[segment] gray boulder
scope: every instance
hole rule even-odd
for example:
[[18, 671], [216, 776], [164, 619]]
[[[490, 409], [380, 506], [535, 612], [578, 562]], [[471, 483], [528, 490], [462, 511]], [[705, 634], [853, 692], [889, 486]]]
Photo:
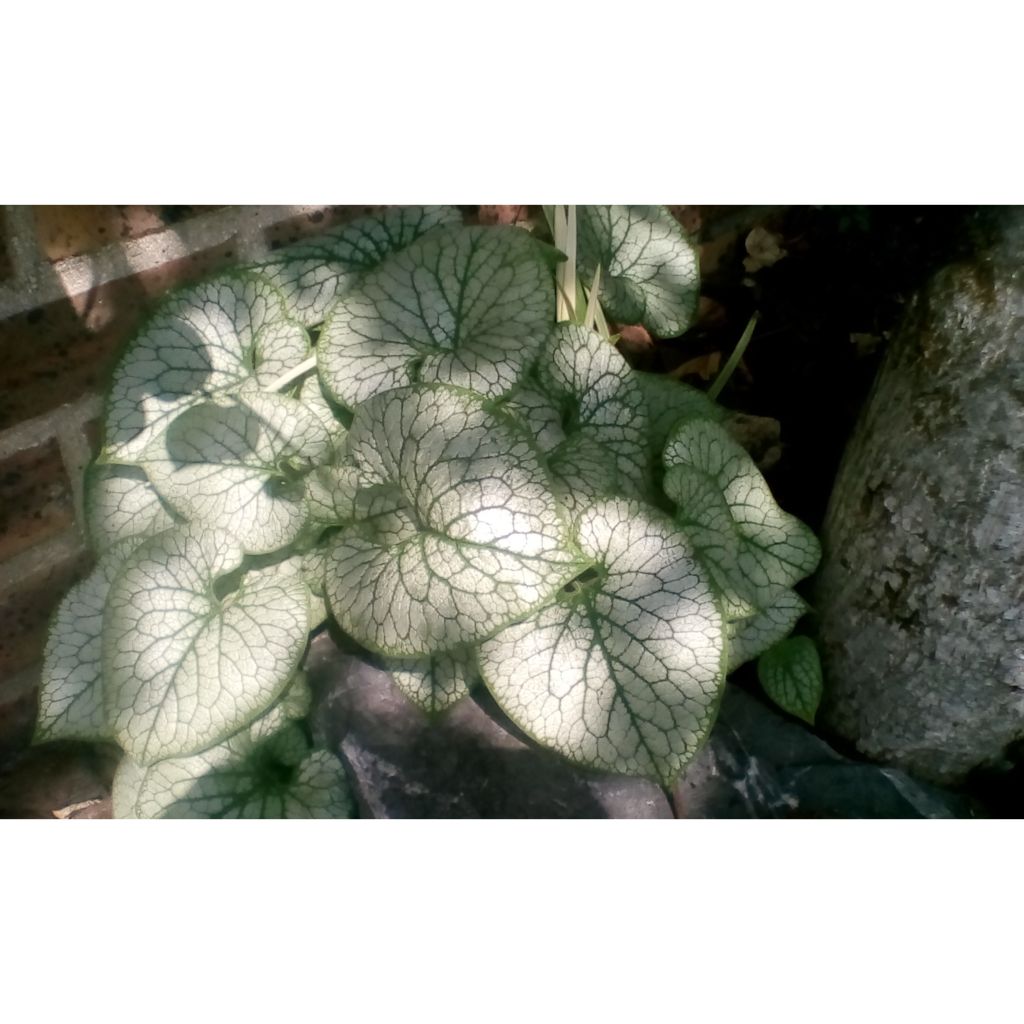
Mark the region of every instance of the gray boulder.
[[903, 328], [890, 348], [840, 470], [823, 531], [824, 560], [815, 590], [827, 683], [823, 722], [869, 757], [939, 783], [961, 782], [973, 768], [1005, 768], [1014, 743], [1024, 737], [1024, 209], [979, 214], [980, 249], [972, 260], [943, 269], [914, 300]]

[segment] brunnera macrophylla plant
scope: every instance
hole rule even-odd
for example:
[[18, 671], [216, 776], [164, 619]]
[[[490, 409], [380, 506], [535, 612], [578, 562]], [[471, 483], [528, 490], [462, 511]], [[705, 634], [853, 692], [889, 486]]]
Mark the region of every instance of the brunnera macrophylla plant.
[[791, 711], [812, 718], [821, 682], [804, 644], [780, 644], [806, 609], [792, 586], [815, 569], [820, 549], [810, 530], [778, 507], [751, 458], [723, 426], [724, 411], [695, 389], [630, 369], [602, 329], [604, 309], [619, 322], [643, 322], [656, 334], [678, 334], [692, 317], [699, 287], [695, 249], [665, 210], [655, 207], [581, 207], [558, 215], [578, 230], [570, 259], [523, 228], [465, 226], [454, 208], [393, 209], [276, 253], [271, 260], [183, 290], [162, 302], [121, 357], [107, 399], [103, 449], [87, 475], [87, 522], [98, 565], [67, 596], [54, 618], [46, 654], [36, 738], [114, 741], [125, 751], [113, 785], [117, 817], [346, 816], [354, 809], [343, 766], [331, 752], [313, 749], [304, 723], [311, 699], [302, 668], [309, 637], [328, 618], [382, 662], [409, 699], [436, 715], [482, 684], [523, 732], [582, 766], [672, 783], [708, 737], [728, 671], [768, 651], [766, 686]]

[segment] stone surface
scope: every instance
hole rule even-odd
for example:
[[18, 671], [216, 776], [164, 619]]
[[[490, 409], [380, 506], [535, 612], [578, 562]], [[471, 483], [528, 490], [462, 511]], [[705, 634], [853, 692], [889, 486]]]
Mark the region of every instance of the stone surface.
[[75, 512], [73, 496], [56, 438], [0, 459], [0, 562], [32, 545], [73, 526]]
[[363, 816], [398, 818], [539, 818], [672, 817], [671, 808], [662, 790], [650, 781], [580, 772], [555, 755], [535, 746], [516, 732], [485, 694], [475, 694], [433, 722], [398, 690], [389, 675], [358, 654], [339, 650], [325, 632], [314, 640], [306, 666], [315, 695], [312, 722], [315, 740], [342, 755], [351, 776]]
[[735, 685], [729, 685], [710, 740], [678, 783], [673, 796], [676, 815], [685, 818], [946, 818], [971, 816], [971, 803], [958, 795], [916, 781], [901, 771], [858, 762], [843, 757], [802, 724], [774, 710]]
[[973, 259], [942, 269], [915, 301], [880, 370], [871, 398], [844, 456], [823, 531], [825, 558], [815, 589], [826, 678], [825, 722], [870, 758], [901, 767], [936, 782], [957, 782], [973, 769], [1005, 766], [1024, 730], [1024, 209], [980, 213], [974, 225], [981, 242]]
[[[386, 673], [362, 652], [339, 648], [325, 632], [314, 640], [307, 665], [315, 696], [312, 723], [315, 741], [340, 754], [351, 774], [363, 816], [405, 818], [672, 818], [673, 809], [662, 790], [650, 781], [583, 771], [525, 739], [481, 689], [434, 722], [405, 698]], [[970, 814], [968, 803], [953, 795], [915, 782], [902, 772], [849, 761], [796, 721], [774, 711], [733, 685], [729, 687], [711, 740], [672, 793], [676, 816], [697, 818], [832, 817], [952, 817]]]

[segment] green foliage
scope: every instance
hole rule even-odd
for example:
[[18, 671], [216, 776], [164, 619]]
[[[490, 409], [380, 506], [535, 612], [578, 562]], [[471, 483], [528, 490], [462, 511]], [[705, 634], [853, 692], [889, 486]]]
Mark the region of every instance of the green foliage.
[[765, 692], [782, 709], [812, 724], [822, 697], [823, 682], [820, 660], [814, 642], [807, 636], [796, 636], [780, 641], [762, 654], [758, 662], [758, 674]]
[[[127, 752], [114, 783], [117, 816], [345, 816], [353, 807], [342, 765], [330, 752], [312, 750], [303, 721], [310, 697], [300, 669], [310, 634], [330, 615], [352, 639], [382, 658], [401, 691], [431, 714], [442, 714], [481, 681], [518, 726], [538, 741], [585, 767], [645, 776], [669, 786], [708, 737], [728, 671], [771, 648], [760, 664], [766, 689], [789, 710], [813, 717], [806, 653], [780, 643], [805, 609], [792, 587], [817, 565], [818, 543], [805, 527], [778, 507], [753, 462], [722, 425], [724, 411], [692, 388], [631, 370], [604, 336], [579, 323], [555, 323], [555, 251], [519, 228], [462, 227], [454, 209], [391, 210], [277, 253], [266, 263], [189, 288], [163, 302], [121, 359], [109, 395], [104, 448], [87, 477], [88, 525], [99, 563], [58, 609], [46, 654], [37, 737], [115, 740]], [[655, 334], [680, 333], [691, 318], [698, 290], [695, 249], [665, 210], [655, 207], [580, 208], [578, 266], [613, 317], [644, 322]]]

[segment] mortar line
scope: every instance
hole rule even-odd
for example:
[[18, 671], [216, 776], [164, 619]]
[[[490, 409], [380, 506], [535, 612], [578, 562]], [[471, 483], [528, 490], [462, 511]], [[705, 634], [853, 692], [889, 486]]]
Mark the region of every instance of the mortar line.
[[0, 433], [0, 459], [5, 459], [13, 455], [44, 443], [56, 437], [62, 422], [84, 424], [102, 414], [102, 399], [96, 394], [88, 394], [79, 399], [14, 425]]
[[29, 207], [8, 207], [8, 215], [14, 219], [15, 229], [10, 232], [18, 276], [14, 282], [0, 285], [0, 319], [8, 318], [48, 303], [75, 296], [99, 286], [157, 268], [185, 253], [198, 253], [224, 243], [234, 237], [253, 239], [256, 232], [293, 218], [324, 210], [318, 206], [261, 206], [253, 208], [231, 207], [205, 214], [140, 238], [111, 243], [91, 253], [69, 257], [51, 263], [41, 258], [29, 265], [26, 245], [19, 250], [18, 235], [29, 229], [34, 239], [34, 225]]

